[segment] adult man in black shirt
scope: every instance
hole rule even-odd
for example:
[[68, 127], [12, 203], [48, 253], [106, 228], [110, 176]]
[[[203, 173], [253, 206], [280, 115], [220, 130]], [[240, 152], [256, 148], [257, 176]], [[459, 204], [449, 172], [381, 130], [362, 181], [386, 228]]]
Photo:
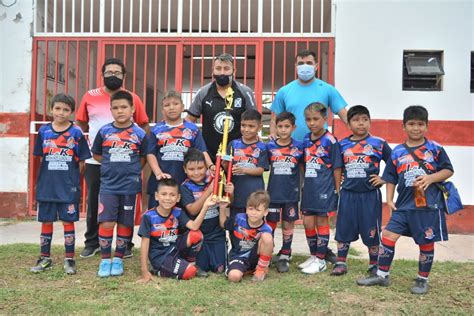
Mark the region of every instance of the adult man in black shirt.
[[229, 142], [237, 138], [241, 137], [240, 128], [241, 114], [248, 109], [256, 109], [256, 104], [253, 91], [247, 86], [234, 80], [235, 67], [232, 55], [224, 53], [216, 57], [213, 62], [213, 81], [199, 89], [188, 111], [187, 120], [194, 122], [202, 115], [202, 133], [210, 156], [215, 162], [215, 156], [222, 139], [225, 111], [225, 101], [226, 89], [231, 86], [234, 91], [232, 108], [231, 113], [232, 119], [229, 131]]

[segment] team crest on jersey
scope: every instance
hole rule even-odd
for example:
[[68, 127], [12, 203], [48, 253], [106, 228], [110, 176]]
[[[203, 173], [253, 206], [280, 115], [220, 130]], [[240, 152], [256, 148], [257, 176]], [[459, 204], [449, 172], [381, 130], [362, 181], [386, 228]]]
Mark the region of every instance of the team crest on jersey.
[[75, 141], [74, 137], [69, 137], [67, 140], [66, 144], [67, 148], [74, 148], [75, 144]]
[[354, 156], [354, 154], [352, 150], [353, 149], [346, 149], [348, 150], [344, 151], [344, 156]]
[[193, 135], [192, 131], [190, 129], [186, 128], [182, 131], [182, 137], [188, 139], [192, 139]]
[[48, 139], [43, 141], [44, 147], [51, 148], [58, 148], [55, 142], [51, 139]]
[[325, 150], [323, 146], [318, 146], [317, 150], [316, 151], [316, 156], [324, 156], [325, 152]]
[[363, 153], [366, 155], [373, 155], [374, 151], [373, 153], [373, 146], [369, 144], [365, 145], [363, 149]]
[[134, 133], [133, 133], [129, 135], [129, 138], [130, 142], [134, 143], [138, 143], [139, 141], [138, 136]]
[[434, 157], [432, 152], [429, 150], [428, 150], [424, 152], [424, 158], [423, 160], [429, 163], [432, 163], [434, 161]]
[[430, 240], [434, 238], [435, 236], [433, 229], [430, 227], [425, 230], [425, 239], [426, 239]]
[[257, 146], [253, 151], [252, 157], [253, 156], [255, 158], [259, 158], [261, 151]]
[[298, 148], [295, 147], [291, 149], [290, 154], [292, 156], [297, 156], [299, 155], [299, 151]]
[[242, 98], [235, 98], [234, 101], [234, 108], [241, 108], [242, 106]]
[[157, 136], [158, 139], [163, 140], [168, 139], [173, 137], [168, 133], [164, 132], [160, 133]]
[[73, 204], [69, 204], [68, 206], [67, 213], [72, 215], [73, 214], [76, 212], [75, 205]]

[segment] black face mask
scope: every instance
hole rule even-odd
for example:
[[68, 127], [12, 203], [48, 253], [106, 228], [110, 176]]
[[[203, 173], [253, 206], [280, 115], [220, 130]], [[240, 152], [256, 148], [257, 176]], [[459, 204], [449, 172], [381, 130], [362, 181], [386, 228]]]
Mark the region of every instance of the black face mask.
[[226, 75], [223, 74], [219, 75], [213, 75], [215, 79], [217, 84], [220, 86], [226, 86], [230, 83], [232, 79], [232, 75]]
[[115, 76], [111, 76], [109, 77], [105, 77], [104, 79], [104, 83], [107, 88], [113, 91], [117, 90], [118, 89], [122, 86], [123, 82], [123, 79], [119, 78], [118, 78]]

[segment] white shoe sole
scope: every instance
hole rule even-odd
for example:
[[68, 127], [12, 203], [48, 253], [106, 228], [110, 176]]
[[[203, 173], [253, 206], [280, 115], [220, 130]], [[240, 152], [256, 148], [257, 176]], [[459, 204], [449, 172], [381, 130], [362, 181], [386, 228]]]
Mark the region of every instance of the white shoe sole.
[[298, 265], [299, 270], [300, 269], [304, 269], [311, 265], [315, 260], [314, 258], [310, 258], [308, 259], [304, 262]]

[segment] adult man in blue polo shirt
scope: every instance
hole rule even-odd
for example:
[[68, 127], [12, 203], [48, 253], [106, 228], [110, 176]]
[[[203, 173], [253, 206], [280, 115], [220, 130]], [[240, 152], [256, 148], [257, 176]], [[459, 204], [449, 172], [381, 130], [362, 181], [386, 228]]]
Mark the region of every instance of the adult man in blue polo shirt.
[[318, 66], [315, 57], [315, 53], [308, 50], [301, 50], [296, 57], [296, 65], [298, 78], [281, 88], [276, 95], [271, 107], [272, 115], [270, 127], [270, 137], [276, 138], [276, 130], [275, 119], [278, 114], [285, 111], [293, 113], [296, 118], [296, 129], [291, 136], [298, 141], [302, 141], [304, 137], [309, 131], [306, 125], [304, 115], [304, 110], [307, 105], [313, 102], [319, 102], [324, 104], [330, 108], [332, 112], [337, 114], [341, 118], [344, 123], [347, 123], [347, 111], [345, 107], [347, 103], [336, 89], [331, 85], [315, 77], [316, 70]]

